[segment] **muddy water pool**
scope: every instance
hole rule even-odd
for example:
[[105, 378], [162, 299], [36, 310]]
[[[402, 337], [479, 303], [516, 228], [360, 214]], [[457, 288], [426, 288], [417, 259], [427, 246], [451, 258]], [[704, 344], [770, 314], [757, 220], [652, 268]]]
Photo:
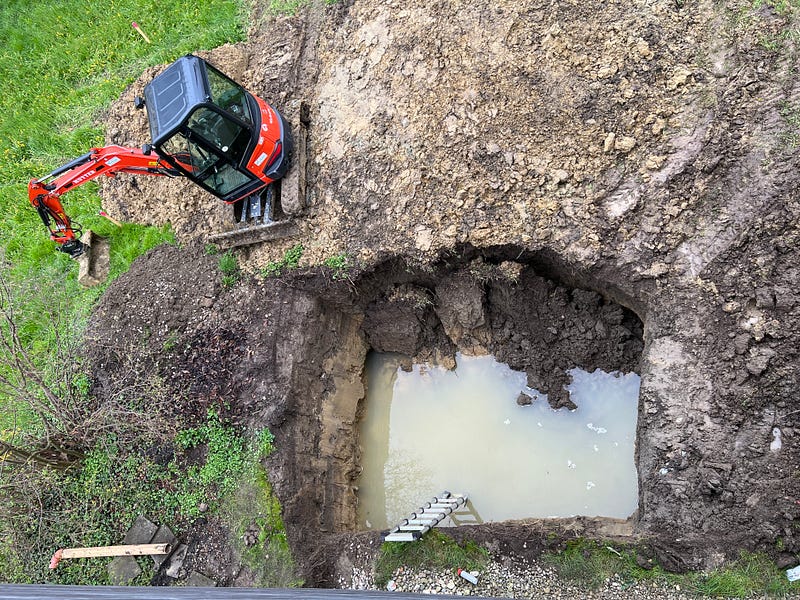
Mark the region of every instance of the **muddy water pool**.
[[[637, 476], [634, 457], [639, 385], [639, 376], [573, 370], [569, 396], [579, 409], [572, 411], [550, 409], [545, 396], [526, 387], [526, 375], [494, 360], [491, 356], [473, 357], [457, 355], [457, 367], [453, 372], [437, 366], [415, 365], [412, 372], [400, 371], [398, 355], [371, 353], [367, 361], [367, 404], [360, 428], [363, 470], [359, 483], [359, 529], [385, 529], [443, 490], [470, 495], [472, 513], [463, 520], [495, 521], [580, 515], [628, 518], [638, 506]], [[516, 403], [521, 391], [533, 397], [533, 404], [523, 407]]]

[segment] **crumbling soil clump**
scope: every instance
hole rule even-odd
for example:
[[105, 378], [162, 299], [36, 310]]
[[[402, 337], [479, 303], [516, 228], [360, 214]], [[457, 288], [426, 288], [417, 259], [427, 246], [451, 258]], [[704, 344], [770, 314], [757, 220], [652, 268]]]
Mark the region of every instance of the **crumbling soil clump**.
[[[637, 372], [642, 349], [642, 323], [634, 313], [592, 291], [569, 288], [537, 274], [536, 269], [514, 261], [500, 261], [496, 265], [479, 258], [464, 262], [459, 269], [451, 259], [443, 262], [433, 276], [424, 274], [413, 284], [388, 284], [384, 292], [368, 305], [364, 327], [371, 349], [404, 354], [419, 362], [432, 361], [451, 368], [455, 367], [454, 352], [459, 351], [468, 354], [491, 354], [514, 369], [527, 372], [529, 386], [547, 395], [551, 406], [575, 408], [566, 389], [571, 380], [568, 370], [573, 369]], [[507, 256], [519, 255], [518, 251], [506, 249]]]
[[[743, 549], [800, 552], [797, 388], [800, 339], [799, 253], [800, 189], [798, 48], [791, 13], [744, 3], [560, 3], [556, 6], [501, 1], [491, 4], [383, 0], [314, 8], [297, 17], [257, 20], [248, 43], [209, 53], [211, 60], [289, 115], [302, 99], [310, 105], [308, 190], [293, 239], [250, 247], [237, 255], [251, 274], [301, 243], [305, 272], [223, 288], [213, 260], [196, 247], [230, 219], [231, 208], [177, 181], [115, 179], [104, 186], [104, 203], [113, 216], [160, 225], [170, 222], [187, 251], [159, 248], [111, 286], [91, 321], [97, 370], [144, 363], [157, 367], [171, 385], [181, 383], [188, 407], [223, 401], [242, 422], [274, 429], [279, 450], [269, 465], [295, 552], [307, 559], [320, 539], [354, 529], [362, 362], [370, 348], [449, 365], [455, 352], [492, 353], [519, 370], [557, 406], [567, 405], [568, 368], [638, 370], [641, 380], [637, 449], [640, 507], [627, 523], [629, 539], [648, 540], [655, 559], [675, 569], [713, 567]], [[146, 82], [143, 76], [110, 111], [109, 141], [137, 145], [147, 136], [143, 114], [131, 119], [130, 101]], [[308, 581], [333, 581], [331, 564], [310, 566]], [[343, 255], [349, 266], [340, 272], [316, 265]], [[772, 445], [777, 427], [783, 445]]]

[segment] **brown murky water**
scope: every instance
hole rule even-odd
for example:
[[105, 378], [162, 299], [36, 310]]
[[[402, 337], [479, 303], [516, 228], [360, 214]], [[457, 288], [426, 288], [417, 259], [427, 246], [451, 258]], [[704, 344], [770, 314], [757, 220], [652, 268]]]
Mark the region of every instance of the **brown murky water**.
[[[637, 508], [638, 496], [634, 451], [639, 387], [639, 376], [574, 370], [570, 395], [578, 410], [551, 410], [544, 396], [526, 387], [526, 376], [489, 357], [467, 357], [458, 354], [456, 371], [420, 364], [408, 373], [398, 369], [399, 356], [374, 353], [367, 360], [368, 386], [366, 412], [360, 428], [363, 472], [359, 484], [359, 526], [366, 529], [385, 529], [442, 490], [469, 494], [474, 516], [485, 522], [537, 517], [588, 516], [628, 517]], [[522, 390], [534, 397], [533, 405], [521, 406], [515, 401]]]

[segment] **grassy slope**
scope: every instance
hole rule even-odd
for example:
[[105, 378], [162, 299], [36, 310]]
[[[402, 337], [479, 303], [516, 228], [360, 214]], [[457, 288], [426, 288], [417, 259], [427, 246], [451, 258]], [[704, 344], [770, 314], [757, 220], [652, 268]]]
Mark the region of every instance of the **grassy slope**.
[[[160, 3], [150, 0], [112, 0], [100, 3], [89, 0], [7, 0], [0, 5], [0, 79], [0, 224], [5, 264], [12, 286], [19, 290], [39, 286], [44, 294], [27, 294], [22, 334], [46, 365], [51, 358], [52, 335], [42, 317], [42, 303], [58, 307], [59, 318], [65, 323], [80, 322], [103, 289], [84, 290], [76, 283], [77, 264], [55, 250], [44, 227], [27, 200], [27, 180], [41, 176], [92, 147], [103, 145], [103, 111], [146, 66], [170, 61], [187, 52], [210, 48], [243, 38], [244, 9], [241, 0], [212, 0], [201, 3], [185, 0]], [[126, 270], [134, 258], [157, 244], [171, 239], [170, 232], [128, 223], [120, 230], [98, 215], [100, 201], [93, 183], [65, 195], [64, 202], [69, 215], [83, 225], [112, 238], [112, 279]], [[8, 400], [0, 398], [0, 430], [9, 429], [14, 414]], [[148, 45], [130, 25], [135, 19], [153, 41]], [[18, 416], [25, 423], [24, 411]]]
[[[242, 39], [246, 14], [243, 0], [209, 0], [203, 3], [180, 0], [165, 4], [147, 0], [112, 0], [102, 4], [86, 0], [8, 0], [0, 8], [0, 82], [0, 216], [4, 235], [0, 263], [17, 299], [22, 337], [45, 371], [56, 355], [49, 318], [52, 314], [79, 336], [84, 319], [103, 289], [84, 290], [76, 283], [77, 264], [55, 250], [26, 196], [26, 182], [103, 143], [103, 111], [147, 65], [168, 62], [186, 53]], [[175, 441], [175, 457], [163, 465], [134, 450], [123, 452], [111, 435], [89, 452], [78, 468], [62, 473], [42, 472], [33, 513], [10, 510], [14, 523], [0, 523], [5, 542], [0, 552], [0, 582], [107, 583], [105, 560], [74, 561], [52, 572], [46, 567], [50, 554], [56, 547], [117, 543], [137, 513], [144, 513], [159, 522], [168, 522], [179, 529], [197, 515], [201, 501], [228, 518], [258, 524], [258, 546], [239, 550], [258, 565], [272, 555], [270, 574], [256, 573], [263, 585], [296, 585], [277, 503], [258, 461], [271, 453], [272, 436], [264, 431], [249, 445], [244, 436], [210, 414], [208, 423], [196, 429], [183, 430]], [[69, 214], [83, 225], [111, 238], [112, 278], [125, 271], [138, 254], [172, 237], [169, 232], [128, 223], [119, 230], [97, 215], [101, 203], [92, 184], [70, 193], [64, 200]], [[9, 436], [12, 426], [35, 435], [36, 423], [10, 398], [0, 397], [0, 436]], [[198, 443], [206, 448], [205, 458], [189, 468], [186, 455]], [[148, 45], [130, 26], [135, 19], [153, 41]], [[245, 506], [236, 506], [230, 490], [248, 494]], [[136, 583], [149, 582], [145, 574]]]

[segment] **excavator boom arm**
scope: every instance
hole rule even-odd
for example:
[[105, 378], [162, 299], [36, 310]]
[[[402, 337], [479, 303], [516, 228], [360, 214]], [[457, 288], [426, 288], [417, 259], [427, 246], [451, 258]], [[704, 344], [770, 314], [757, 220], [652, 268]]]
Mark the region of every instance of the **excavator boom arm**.
[[43, 222], [50, 232], [51, 239], [59, 245], [59, 250], [69, 253], [73, 258], [78, 256], [85, 250], [79, 240], [81, 233], [80, 227], [72, 222], [66, 213], [60, 200], [61, 195], [102, 175], [112, 177], [119, 173], [160, 176], [180, 176], [180, 171], [162, 163], [158, 157], [137, 149], [112, 145], [101, 148], [93, 148], [87, 153], [61, 166], [42, 178], [31, 180], [28, 185], [29, 201], [37, 210]]

